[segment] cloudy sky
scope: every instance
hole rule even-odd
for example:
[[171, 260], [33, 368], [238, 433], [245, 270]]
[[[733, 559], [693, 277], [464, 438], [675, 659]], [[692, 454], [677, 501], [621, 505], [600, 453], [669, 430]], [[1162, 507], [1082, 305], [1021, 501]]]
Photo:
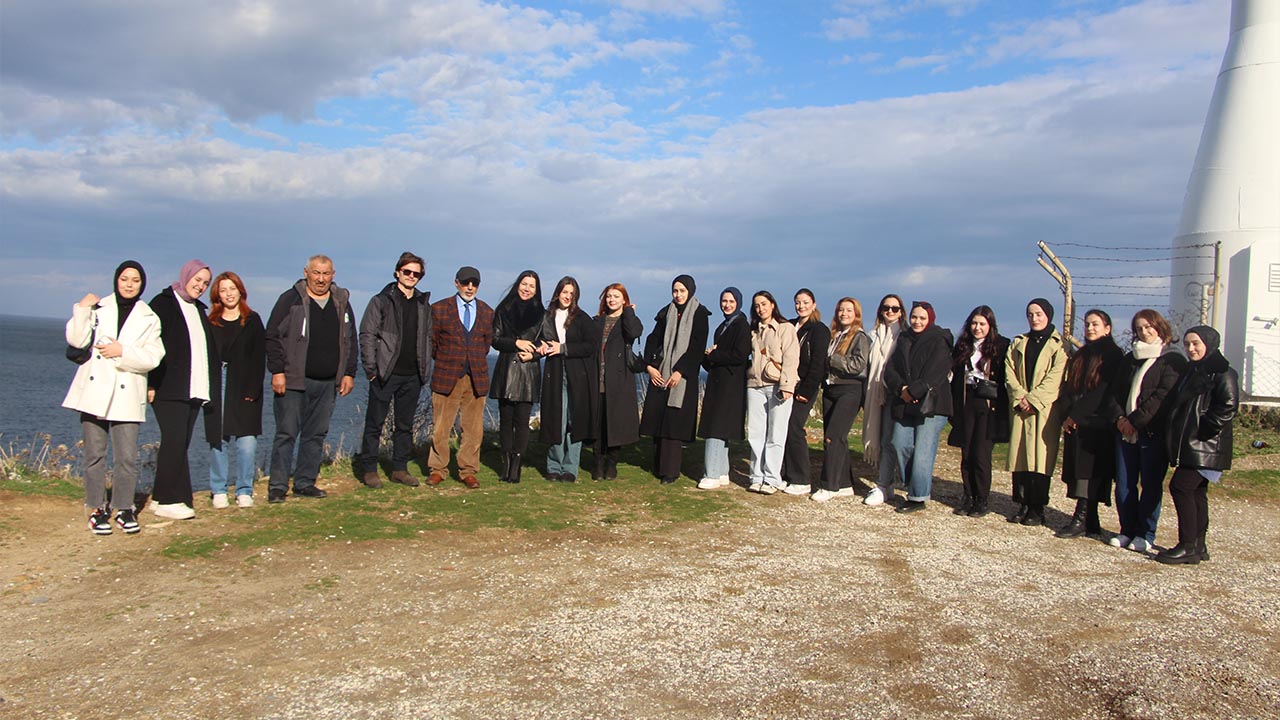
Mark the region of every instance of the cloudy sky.
[[[708, 304], [726, 284], [788, 298], [801, 285], [814, 288], [824, 315], [842, 294], [874, 304], [885, 291], [935, 302], [944, 322], [956, 327], [975, 303], [993, 304], [1008, 335], [1023, 329], [1022, 305], [1029, 296], [1055, 297], [1056, 286], [1035, 263], [1035, 241], [1140, 247], [1169, 245], [1228, 31], [1230, 0], [798, 0], [565, 0], [561, 2], [220, 0], [8, 0], [0, 26], [0, 302], [3, 313], [63, 317], [84, 291], [107, 292], [114, 265], [131, 256], [147, 266], [153, 293], [191, 256], [245, 276], [253, 302], [264, 309], [298, 276], [308, 254], [327, 252], [359, 304], [388, 281], [398, 252], [409, 248], [429, 260], [424, 288], [444, 296], [459, 264], [476, 264], [484, 275], [481, 295], [493, 304], [523, 267], [539, 270], [547, 287], [563, 274], [574, 274], [592, 299], [608, 281], [626, 282], [646, 319], [666, 300], [671, 277], [690, 272]], [[1103, 304], [1127, 318], [1133, 303], [1167, 304], [1160, 279], [1100, 284], [1081, 304]], [[1072, 260], [1078, 278], [1107, 278], [1109, 263]], [[1167, 273], [1167, 262], [1124, 265], [1126, 274]], [[1106, 251], [1059, 247], [1062, 255], [1092, 257]]]

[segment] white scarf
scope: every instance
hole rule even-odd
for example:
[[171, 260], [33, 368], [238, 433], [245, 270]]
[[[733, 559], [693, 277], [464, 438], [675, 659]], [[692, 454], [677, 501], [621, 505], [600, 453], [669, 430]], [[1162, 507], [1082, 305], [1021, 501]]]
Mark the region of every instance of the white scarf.
[[[1133, 344], [1133, 352], [1134, 358], [1143, 361], [1132, 377], [1125, 411], [1127, 416], [1136, 410], [1143, 378], [1159, 357], [1165, 345], [1161, 342], [1151, 343], [1136, 340]], [[1137, 435], [1122, 435], [1123, 439], [1130, 444], [1137, 443]]]
[[883, 382], [884, 369], [892, 352], [902, 328], [899, 323], [883, 324], [876, 324], [873, 330], [864, 414], [864, 429], [863, 433], [864, 459], [874, 466], [878, 463], [880, 451], [881, 415], [886, 393]]
[[198, 399], [206, 403], [211, 400], [210, 381], [210, 372], [208, 364], [208, 352], [205, 335], [199, 312], [195, 304], [178, 298], [178, 304], [182, 312], [189, 336], [191, 353], [189, 389], [189, 398]]

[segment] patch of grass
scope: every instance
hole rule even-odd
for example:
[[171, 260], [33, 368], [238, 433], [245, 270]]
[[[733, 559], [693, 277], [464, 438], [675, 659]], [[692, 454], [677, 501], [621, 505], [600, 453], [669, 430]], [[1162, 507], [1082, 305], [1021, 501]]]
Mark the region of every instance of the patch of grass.
[[1280, 471], [1270, 470], [1232, 470], [1224, 473], [1222, 482], [1216, 485], [1210, 484], [1211, 490], [1223, 492], [1228, 497], [1240, 499], [1263, 500], [1274, 500], [1280, 497]]
[[[1234, 443], [1233, 450], [1233, 457], [1242, 457], [1250, 455], [1264, 455], [1280, 453], [1280, 409], [1251, 406], [1244, 406], [1234, 421], [1233, 434]], [[1261, 441], [1268, 446], [1261, 448], [1252, 448], [1252, 442]]]
[[22, 494], [74, 498], [81, 498], [84, 494], [83, 486], [77, 482], [66, 478], [43, 475], [29, 471], [24, 470], [16, 472], [8, 472], [0, 481], [0, 491], [9, 491]]

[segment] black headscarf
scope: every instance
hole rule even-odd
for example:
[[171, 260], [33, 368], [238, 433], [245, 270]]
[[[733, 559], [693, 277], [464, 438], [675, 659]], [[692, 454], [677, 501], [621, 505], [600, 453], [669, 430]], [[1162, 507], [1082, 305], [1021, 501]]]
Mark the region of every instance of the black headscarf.
[[1200, 325], [1187, 329], [1184, 333], [1184, 338], [1189, 334], [1195, 334], [1199, 337], [1206, 348], [1205, 356], [1198, 360], [1189, 362], [1188, 371], [1201, 371], [1213, 373], [1223, 372], [1229, 367], [1229, 363], [1220, 351], [1221, 338], [1219, 333], [1210, 326]]
[[731, 323], [740, 318], [746, 322], [746, 316], [742, 310], [743, 297], [741, 291], [735, 287], [731, 286], [725, 288], [720, 294], [721, 298], [725, 293], [729, 293], [736, 300], [736, 308], [734, 312], [724, 314], [724, 319], [715, 331], [714, 336], [716, 342], [721, 334]]
[[[146, 274], [141, 264], [133, 260], [126, 260], [117, 267], [113, 276], [113, 292], [118, 308], [118, 324], [116, 333], [118, 337], [127, 318], [136, 304], [142, 297], [146, 287]], [[122, 298], [119, 294], [118, 287], [119, 278], [125, 270], [130, 268], [134, 269], [139, 273], [141, 280], [141, 285], [136, 295], [129, 299]]]
[[1052, 322], [1054, 315], [1054, 308], [1045, 298], [1035, 298], [1028, 303], [1027, 309], [1034, 305], [1039, 307], [1045, 314], [1049, 320], [1044, 329], [1037, 331], [1029, 329], [1026, 335], [1028, 342], [1024, 352], [1024, 365], [1023, 372], [1027, 382], [1031, 381], [1038, 358], [1045, 345], [1048, 338], [1056, 331]]

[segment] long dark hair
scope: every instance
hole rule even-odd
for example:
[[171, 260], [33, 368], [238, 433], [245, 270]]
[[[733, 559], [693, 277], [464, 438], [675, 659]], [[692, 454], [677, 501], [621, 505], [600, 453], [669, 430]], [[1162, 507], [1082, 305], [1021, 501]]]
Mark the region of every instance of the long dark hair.
[[572, 322], [579, 309], [580, 287], [576, 279], [571, 276], [565, 276], [558, 281], [553, 292], [547, 311], [548, 316], [554, 315], [555, 311], [559, 309], [559, 297], [563, 289], [567, 286], [571, 286], [574, 291], [573, 299], [570, 305], [567, 309], [567, 315], [565, 321], [566, 329]]
[[760, 290], [753, 294], [751, 306], [752, 320], [752, 328], [753, 332], [757, 331], [762, 320], [758, 315], [755, 306], [755, 299], [759, 297], [763, 297], [769, 300], [773, 307], [772, 318], [775, 322], [782, 323], [788, 322], [779, 310], [777, 303], [774, 297], [771, 293], [765, 290]]
[[248, 294], [243, 282], [235, 272], [229, 271], [224, 271], [213, 280], [211, 287], [213, 291], [210, 298], [210, 310], [208, 315], [209, 323], [221, 327], [223, 323], [222, 315], [224, 308], [218, 289], [221, 281], [230, 280], [240, 293], [240, 301], [238, 305], [240, 312], [239, 325], [244, 326], [249, 315], [253, 312], [247, 303]]
[[884, 305], [885, 301], [891, 298], [897, 300], [900, 307], [899, 318], [897, 322], [900, 328], [904, 330], [907, 328], [907, 318], [909, 313], [909, 309], [905, 304], [900, 296], [896, 294], [891, 293], [885, 295], [877, 305], [875, 311], [873, 328], [886, 324], [883, 320], [880, 308]]
[[812, 290], [805, 288], [798, 289], [793, 297], [793, 301], [801, 295], [806, 295], [815, 304], [811, 314], [805, 322], [821, 322], [821, 313], [817, 305], [815, 296]]
[[986, 305], [981, 305], [974, 308], [966, 318], [962, 332], [953, 350], [953, 367], [958, 370], [964, 368], [973, 352], [976, 339], [971, 332], [971, 322], [975, 316], [981, 316], [986, 320], [989, 326], [988, 333], [981, 343], [980, 349], [982, 356], [982, 370], [985, 375], [990, 376], [992, 364], [1000, 349], [1000, 342], [994, 310]]
[[[513, 319], [517, 331], [523, 330], [540, 320], [545, 311], [541, 297], [541, 285], [539, 275], [534, 270], [524, 270], [519, 275], [506, 294], [496, 307], [495, 314]], [[519, 284], [527, 277], [533, 278], [535, 285], [534, 296], [528, 301], [521, 300], [518, 293]]]
[[[1070, 392], [1076, 393], [1094, 390], [1102, 381], [1102, 366], [1108, 349], [1116, 347], [1113, 335], [1109, 333], [1101, 339], [1087, 343], [1073, 354], [1066, 368], [1066, 384]], [[1113, 325], [1111, 318], [1105, 311], [1095, 308], [1087, 311], [1083, 316], [1086, 320], [1091, 315], [1099, 316], [1109, 328]]]

